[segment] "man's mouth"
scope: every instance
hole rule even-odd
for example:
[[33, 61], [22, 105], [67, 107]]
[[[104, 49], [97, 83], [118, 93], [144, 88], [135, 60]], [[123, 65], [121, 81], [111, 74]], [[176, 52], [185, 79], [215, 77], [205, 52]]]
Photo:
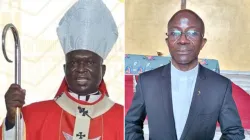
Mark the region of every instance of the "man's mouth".
[[182, 55], [187, 55], [191, 53], [191, 51], [189, 50], [186, 50], [182, 51], [176, 51], [177, 54]]
[[86, 83], [89, 79], [85, 77], [78, 77], [80, 78], [76, 78], [78, 79], [76, 80], [78, 84], [80, 84], [81, 85]]
[[77, 81], [81, 82], [86, 81], [88, 81], [88, 79], [77, 79]]

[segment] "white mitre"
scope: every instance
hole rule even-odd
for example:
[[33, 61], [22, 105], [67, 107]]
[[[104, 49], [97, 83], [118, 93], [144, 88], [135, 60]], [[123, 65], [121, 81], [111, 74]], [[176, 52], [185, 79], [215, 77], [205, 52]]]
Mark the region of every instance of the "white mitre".
[[88, 50], [93, 52], [97, 54], [104, 59], [106, 58], [114, 45], [118, 37], [118, 32], [116, 24], [110, 11], [107, 7], [102, 0], [78, 0], [65, 14], [61, 20], [57, 29], [57, 34], [62, 47], [65, 54], [71, 51], [76, 50]]

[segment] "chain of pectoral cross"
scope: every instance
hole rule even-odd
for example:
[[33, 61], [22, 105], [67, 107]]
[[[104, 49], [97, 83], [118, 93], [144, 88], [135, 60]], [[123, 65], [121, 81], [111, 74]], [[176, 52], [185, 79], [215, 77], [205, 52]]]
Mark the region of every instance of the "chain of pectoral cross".
[[181, 9], [186, 9], [186, 0], [181, 0]]

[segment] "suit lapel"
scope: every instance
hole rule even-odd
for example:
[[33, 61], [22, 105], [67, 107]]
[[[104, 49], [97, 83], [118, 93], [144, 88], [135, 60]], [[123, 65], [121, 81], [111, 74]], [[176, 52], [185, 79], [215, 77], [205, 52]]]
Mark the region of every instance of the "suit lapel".
[[188, 132], [194, 121], [199, 112], [200, 112], [202, 103], [202, 98], [201, 89], [203, 81], [204, 80], [206, 79], [203, 66], [199, 65], [199, 69], [194, 90], [191, 104], [187, 120], [183, 131], [181, 136], [181, 140], [184, 140], [188, 133]]
[[160, 83], [161, 85], [161, 91], [163, 100], [164, 108], [164, 112], [167, 114], [164, 114], [166, 117], [167, 124], [169, 124], [168, 127], [170, 130], [173, 137], [174, 135], [175, 139], [176, 140], [177, 140], [177, 138], [175, 124], [174, 116], [173, 111], [172, 98], [171, 81], [171, 64], [167, 64], [164, 68], [162, 72], [162, 75]]

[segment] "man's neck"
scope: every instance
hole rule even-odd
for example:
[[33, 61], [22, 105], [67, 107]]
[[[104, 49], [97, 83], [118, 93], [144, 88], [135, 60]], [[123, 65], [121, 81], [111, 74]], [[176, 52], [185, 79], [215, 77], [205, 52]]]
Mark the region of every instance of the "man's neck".
[[69, 94], [76, 99], [79, 100], [85, 101], [91, 103], [97, 101], [101, 96], [100, 92], [98, 91], [87, 95], [83, 95], [77, 94], [73, 92], [69, 91]]
[[96, 94], [100, 93], [99, 92], [97, 89], [95, 92], [87, 93], [82, 93], [74, 92], [73, 90], [69, 89], [69, 92], [76, 94], [79, 96], [88, 96]]
[[181, 71], [188, 71], [194, 68], [198, 65], [198, 59], [195, 60], [190, 63], [186, 64], [182, 64], [176, 63], [172, 58], [172, 63], [174, 66], [176, 68]]

